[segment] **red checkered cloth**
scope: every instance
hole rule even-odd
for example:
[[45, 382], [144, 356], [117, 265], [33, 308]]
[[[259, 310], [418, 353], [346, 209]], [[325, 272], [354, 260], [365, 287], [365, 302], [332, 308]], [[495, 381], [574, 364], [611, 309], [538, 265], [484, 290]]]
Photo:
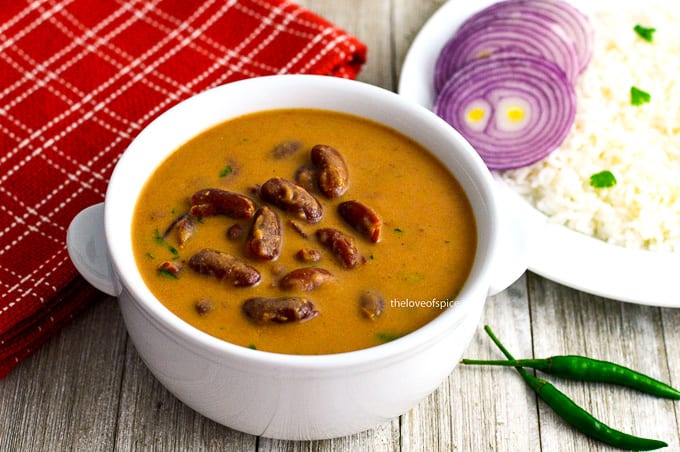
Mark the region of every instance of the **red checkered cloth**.
[[65, 249], [66, 229], [72, 218], [83, 208], [103, 200], [110, 173], [120, 154], [147, 123], [177, 102], [203, 90], [235, 80], [269, 74], [306, 73], [355, 78], [365, 61], [366, 45], [319, 16], [287, 0], [11, 0], [0, 7], [0, 379], [101, 294], [78, 277]]

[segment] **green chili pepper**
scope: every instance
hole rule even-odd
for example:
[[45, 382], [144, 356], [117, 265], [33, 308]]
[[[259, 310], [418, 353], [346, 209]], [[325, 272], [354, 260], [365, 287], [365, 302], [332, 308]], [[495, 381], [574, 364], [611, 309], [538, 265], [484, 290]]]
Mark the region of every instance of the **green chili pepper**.
[[[551, 409], [566, 422], [585, 435], [614, 447], [632, 450], [652, 450], [667, 447], [667, 443], [659, 440], [637, 437], [621, 432], [610, 427], [595, 418], [574, 402], [550, 383], [531, 374], [523, 368], [514, 366], [526, 382]], [[485, 325], [485, 330], [497, 346], [510, 361], [515, 359], [501, 343], [489, 327]]]
[[680, 400], [680, 391], [664, 383], [631, 369], [611, 362], [593, 359], [581, 356], [571, 355], [558, 355], [543, 359], [525, 359], [500, 361], [496, 360], [478, 360], [462, 359], [462, 364], [510, 366], [515, 367], [529, 367], [545, 373], [568, 379], [615, 384], [635, 389], [641, 392], [660, 397]]

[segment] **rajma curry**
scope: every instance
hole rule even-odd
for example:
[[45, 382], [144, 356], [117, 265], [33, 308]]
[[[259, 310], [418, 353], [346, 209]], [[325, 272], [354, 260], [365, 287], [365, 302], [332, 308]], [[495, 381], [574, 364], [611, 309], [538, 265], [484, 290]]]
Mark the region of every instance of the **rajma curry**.
[[469, 203], [461, 187], [440, 162], [419, 145], [394, 130], [358, 117], [320, 110], [294, 109], [256, 113], [230, 120], [207, 131], [182, 146], [161, 164], [146, 184], [136, 204], [132, 231], [134, 252], [141, 275], [153, 294], [176, 315], [204, 332], [241, 346], [289, 354], [320, 354], [344, 352], [377, 345], [413, 331], [436, 317], [447, 304], [453, 303], [472, 267], [477, 241], [475, 223]]

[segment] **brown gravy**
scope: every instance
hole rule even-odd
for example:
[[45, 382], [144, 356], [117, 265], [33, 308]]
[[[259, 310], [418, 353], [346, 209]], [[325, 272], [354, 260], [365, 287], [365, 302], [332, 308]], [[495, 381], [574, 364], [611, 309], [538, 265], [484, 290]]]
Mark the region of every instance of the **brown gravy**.
[[[160, 165], [146, 184], [136, 204], [132, 232], [133, 247], [140, 273], [152, 293], [173, 313], [195, 327], [211, 335], [242, 346], [290, 354], [319, 354], [343, 352], [374, 346], [413, 331], [436, 317], [448, 303], [452, 303], [466, 280], [473, 263], [477, 238], [472, 209], [461, 187], [441, 163], [418, 144], [394, 130], [359, 117], [320, 110], [292, 109], [257, 113], [230, 120], [203, 133], [181, 146]], [[346, 161], [349, 176], [347, 190], [337, 198], [327, 198], [317, 186], [309, 190], [323, 208], [323, 218], [313, 225], [294, 214], [262, 201], [256, 189], [272, 177], [295, 181], [296, 170], [311, 163], [309, 150], [320, 143], [336, 149]], [[163, 235], [175, 218], [191, 210], [191, 195], [206, 188], [217, 188], [252, 198], [256, 208], [266, 204], [280, 216], [281, 244], [279, 256], [272, 260], [259, 259], [246, 252], [246, 242], [253, 219], [234, 219], [223, 215], [194, 218], [194, 233], [181, 247], [175, 230]], [[202, 249], [220, 250], [258, 270], [261, 280], [252, 287], [236, 287], [231, 283], [193, 270], [186, 263]], [[285, 323], [255, 321], [245, 315], [242, 306], [245, 300], [256, 297], [303, 297], [311, 301], [317, 313], [305, 321]], [[338, 204], [354, 199], [372, 208], [382, 221], [378, 243], [351, 227], [338, 213]], [[353, 240], [363, 261], [350, 269], [318, 240], [317, 231], [323, 228], [335, 228]], [[285, 274], [302, 267], [322, 268], [332, 275], [311, 291], [303, 291], [299, 285], [283, 291], [280, 284]], [[373, 319], [361, 311], [359, 299], [366, 290], [383, 298], [384, 310]], [[183, 267], [177, 275], [158, 269], [165, 261]], [[314, 255], [304, 263], [297, 255], [301, 248]]]

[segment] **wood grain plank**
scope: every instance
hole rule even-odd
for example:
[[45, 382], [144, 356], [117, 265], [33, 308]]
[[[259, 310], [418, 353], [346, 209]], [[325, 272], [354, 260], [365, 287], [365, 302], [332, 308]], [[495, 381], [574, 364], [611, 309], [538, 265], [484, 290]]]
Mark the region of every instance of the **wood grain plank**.
[[309, 451], [319, 452], [323, 451], [334, 452], [351, 451], [364, 452], [399, 452], [400, 435], [399, 428], [399, 419], [395, 418], [370, 430], [352, 435], [343, 437], [324, 440], [310, 441], [289, 441], [259, 438], [258, 451], [263, 452], [298, 452]]
[[446, 0], [421, 0], [417, 1], [409, 0], [393, 0], [393, 24], [394, 32], [393, 36], [394, 56], [394, 60], [395, 70], [398, 78], [406, 54], [417, 34], [425, 23], [439, 7], [446, 3]]
[[[618, 302], [579, 292], [541, 278], [530, 278], [535, 356], [542, 357], [558, 354], [577, 354], [619, 363], [665, 381], [669, 381], [666, 347], [658, 308]], [[661, 439], [677, 446], [677, 419], [673, 402], [612, 385], [568, 381], [551, 377], [546, 377], [577, 403], [597, 418], [614, 428], [634, 435]], [[539, 406], [543, 449], [548, 450], [580, 451], [587, 450], [614, 450], [598, 442], [591, 440], [565, 424], [542, 402]]]
[[16, 368], [8, 377], [0, 382], [0, 451], [47, 451], [73, 450], [80, 451], [107, 451], [112, 449], [115, 432], [118, 402], [123, 368], [121, 357], [125, 347], [126, 335], [115, 301], [109, 298], [97, 303], [86, 311], [39, 350]]
[[[663, 330], [665, 348], [666, 362], [668, 377], [665, 381], [670, 384], [676, 389], [680, 389], [680, 309], [673, 309], [668, 308], [660, 310], [661, 318], [661, 324], [660, 326]], [[670, 443], [673, 450], [680, 450], [680, 402], [673, 403], [675, 423], [674, 438], [672, 436], [672, 432], [668, 432], [669, 436], [663, 439]]]

